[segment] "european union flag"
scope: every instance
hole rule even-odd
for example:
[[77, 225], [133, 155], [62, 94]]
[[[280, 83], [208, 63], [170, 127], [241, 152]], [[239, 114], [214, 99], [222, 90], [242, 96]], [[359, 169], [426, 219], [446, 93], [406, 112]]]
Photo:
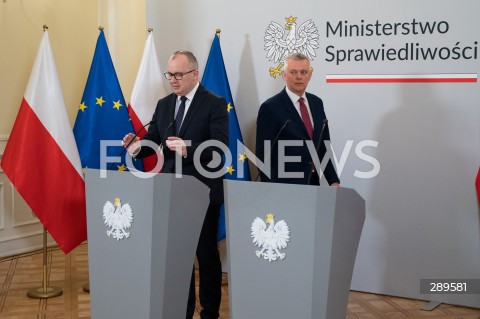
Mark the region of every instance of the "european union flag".
[[[122, 138], [128, 133], [134, 132], [133, 126], [130, 120], [128, 111], [108, 48], [103, 30], [101, 30], [98, 38], [94, 55], [83, 96], [80, 104], [73, 130], [81, 160], [82, 168], [100, 168], [102, 151], [100, 141], [109, 141], [107, 148], [104, 144], [103, 153], [110, 157], [107, 169], [122, 171], [127, 170], [124, 155], [119, 158], [124, 149], [121, 145]], [[139, 161], [135, 163], [137, 169], [143, 170], [142, 163]], [[111, 157], [118, 157], [112, 161]]]
[[[232, 162], [231, 166], [226, 167], [225, 179], [250, 181], [250, 175], [247, 157], [244, 151], [242, 136], [235, 109], [225, 68], [223, 57], [218, 36], [215, 36], [211, 48], [201, 83], [203, 86], [216, 94], [225, 98], [227, 102], [227, 108], [229, 115], [229, 148], [232, 155]], [[220, 241], [226, 237], [225, 218], [224, 207], [222, 206], [219, 223], [218, 235], [217, 240]], [[241, 145], [240, 152], [237, 152], [237, 142]]]

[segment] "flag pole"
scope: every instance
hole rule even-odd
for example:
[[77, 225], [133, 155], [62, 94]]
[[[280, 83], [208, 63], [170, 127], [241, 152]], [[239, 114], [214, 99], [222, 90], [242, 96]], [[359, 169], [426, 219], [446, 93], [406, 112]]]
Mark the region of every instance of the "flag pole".
[[[222, 271], [222, 286], [228, 285], [228, 275], [227, 273]], [[221, 29], [219, 28], [218, 27], [215, 31], [216, 36], [220, 39]], [[221, 248], [218, 240], [217, 244], [217, 248], [221, 251]]]
[[[89, 281], [87, 282], [83, 285], [83, 288], [82, 286], [84, 292], [90, 293], [90, 288]], [[104, 29], [105, 28], [101, 25], [98, 27], [99, 31], [103, 31]], [[149, 33], [153, 31], [153, 29], [152, 28], [148, 28], [148, 31]]]
[[[47, 231], [45, 227], [43, 227], [43, 272], [42, 287], [34, 288], [28, 290], [27, 296], [31, 298], [35, 298], [44, 299], [59, 296], [63, 294], [63, 290], [60, 288], [52, 286], [48, 287], [47, 280], [48, 273], [47, 268]], [[48, 28], [48, 25], [43, 25], [43, 29], [44, 33]]]
[[[88, 293], [90, 292], [90, 288], [89, 281], [87, 282], [82, 286], [84, 287], [82, 287], [84, 292], [88, 292]], [[98, 28], [99, 31], [103, 31], [104, 29], [104, 28], [101, 24]]]
[[43, 229], [43, 274], [42, 287], [34, 288], [28, 290], [27, 296], [31, 298], [44, 299], [59, 296], [63, 294], [63, 290], [60, 288], [52, 286], [48, 287], [47, 280], [47, 273], [48, 275], [47, 266], [47, 231], [45, 227]]
[[[82, 286], [84, 287], [82, 287], [84, 292], [88, 292], [88, 293], [90, 292], [90, 288], [89, 281], [87, 282]], [[98, 28], [99, 31], [103, 31], [104, 29], [104, 28], [101, 24]]]

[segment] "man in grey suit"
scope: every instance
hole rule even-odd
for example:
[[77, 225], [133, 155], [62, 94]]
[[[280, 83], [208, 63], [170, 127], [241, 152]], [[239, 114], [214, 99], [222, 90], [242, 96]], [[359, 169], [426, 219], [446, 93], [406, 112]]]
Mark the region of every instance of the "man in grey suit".
[[[199, 299], [202, 306], [201, 319], [218, 319], [221, 299], [221, 290], [222, 272], [217, 243], [218, 222], [220, 207], [223, 202], [223, 175], [219, 177], [214, 174], [208, 174], [223, 170], [223, 163], [216, 163], [216, 167], [211, 167], [215, 160], [214, 152], [222, 153], [220, 149], [213, 146], [209, 146], [202, 150], [199, 159], [199, 163], [194, 163], [194, 155], [198, 147], [205, 142], [219, 142], [228, 145], [228, 114], [226, 101], [222, 98], [205, 89], [198, 81], [198, 61], [190, 51], [177, 51], [169, 59], [165, 76], [169, 82], [173, 93], [159, 100], [147, 134], [142, 138], [163, 146], [163, 163], [162, 172], [175, 173], [181, 164], [182, 174], [194, 176], [207, 185], [210, 189], [210, 202], [201, 232], [196, 253], [199, 267], [200, 283]], [[139, 147], [138, 138], [129, 148], [129, 153], [136, 158], [143, 158], [152, 154], [156, 151], [149, 147]], [[188, 301], [186, 318], [191, 319], [194, 313], [195, 301], [194, 272], [192, 276]], [[127, 146], [135, 135], [129, 133], [123, 140], [123, 146]], [[198, 171], [199, 164], [207, 174]]]
[[[330, 139], [329, 130], [326, 124], [326, 117], [322, 100], [318, 97], [305, 91], [312, 75], [312, 71], [308, 57], [301, 53], [295, 53], [288, 56], [285, 60], [283, 76], [287, 86], [279, 93], [265, 101], [260, 107], [257, 118], [256, 155], [261, 161], [271, 165], [271, 176], [261, 172], [262, 181], [281, 183], [304, 184], [320, 185], [320, 176], [313, 166], [311, 152], [315, 153], [318, 145], [318, 157], [321, 162], [326, 152], [325, 141]], [[332, 162], [329, 161], [323, 172], [330, 186], [338, 186], [340, 182]], [[265, 150], [264, 145], [265, 141], [273, 144], [270, 152]], [[309, 151], [306, 142], [308, 141], [312, 143]], [[318, 141], [323, 132], [322, 141]], [[325, 123], [324, 131], [321, 130]]]

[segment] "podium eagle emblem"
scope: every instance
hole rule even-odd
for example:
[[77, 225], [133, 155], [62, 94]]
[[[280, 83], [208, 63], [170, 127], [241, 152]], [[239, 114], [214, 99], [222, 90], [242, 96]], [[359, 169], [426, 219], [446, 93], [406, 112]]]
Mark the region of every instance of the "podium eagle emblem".
[[133, 220], [133, 214], [131, 206], [127, 203], [122, 206], [120, 198], [116, 198], [113, 204], [109, 201], [106, 202], [103, 208], [103, 216], [104, 224], [111, 229], [106, 231], [107, 236], [119, 240], [130, 237], [130, 233], [125, 230], [131, 228]]
[[279, 259], [282, 260], [286, 257], [285, 253], [281, 253], [280, 250], [286, 248], [290, 238], [290, 232], [289, 227], [285, 221], [281, 220], [275, 223], [273, 214], [267, 214], [267, 218], [264, 222], [260, 217], [256, 217], [251, 226], [251, 236], [255, 245], [262, 249], [256, 251], [256, 255], [258, 258], [262, 258], [271, 262]]

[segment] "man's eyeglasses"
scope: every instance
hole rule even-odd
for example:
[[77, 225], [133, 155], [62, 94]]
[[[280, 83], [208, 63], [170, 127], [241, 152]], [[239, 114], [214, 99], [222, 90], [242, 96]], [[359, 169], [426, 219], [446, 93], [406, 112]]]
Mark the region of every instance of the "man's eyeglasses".
[[184, 75], [193, 72], [197, 70], [195, 69], [192, 70], [184, 73], [177, 72], [177, 73], [164, 72], [164, 75], [167, 80], [172, 80], [170, 79], [175, 78], [177, 80], [182, 80]]

